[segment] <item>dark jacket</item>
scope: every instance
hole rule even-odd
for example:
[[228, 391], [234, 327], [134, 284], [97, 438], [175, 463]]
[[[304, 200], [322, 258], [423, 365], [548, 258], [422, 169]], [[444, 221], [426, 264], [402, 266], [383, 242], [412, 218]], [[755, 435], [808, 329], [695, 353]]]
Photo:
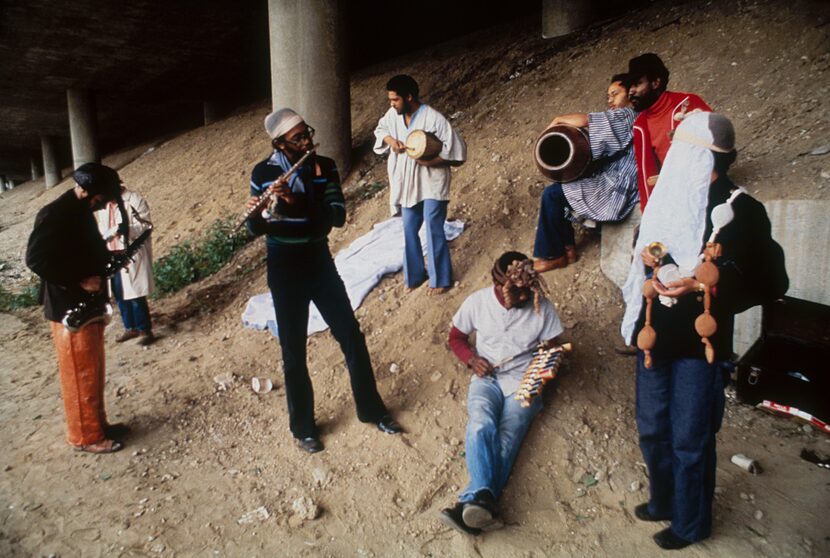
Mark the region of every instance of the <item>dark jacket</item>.
[[[715, 261], [720, 273], [719, 281], [711, 298], [711, 312], [717, 323], [717, 331], [711, 339], [717, 360], [725, 360], [731, 358], [735, 315], [753, 306], [770, 302], [784, 295], [789, 285], [782, 248], [771, 238], [771, 226], [763, 204], [748, 195], [738, 195], [732, 205], [735, 215], [732, 222], [720, 230], [716, 240], [722, 247], [722, 256]], [[702, 292], [680, 296], [673, 307], [666, 307], [655, 298], [652, 308], [652, 325], [658, 335], [652, 354], [658, 358], [704, 358], [704, 346], [694, 327], [694, 322], [703, 311]], [[701, 250], [712, 232], [711, 213], [713, 208], [727, 200], [736, 186], [724, 175], [710, 185], [707, 210], [707, 220]], [[645, 322], [645, 301], [635, 331], [635, 338]]]
[[106, 245], [99, 232], [92, 212], [86, 200], [78, 200], [73, 190], [69, 190], [54, 201], [42, 208], [36, 216], [33, 230], [29, 238], [26, 255], [26, 265], [42, 279], [40, 301], [44, 306], [44, 314], [48, 320], [60, 322], [68, 309], [90, 296], [80, 287], [80, 282], [87, 277], [104, 274], [109, 257]]

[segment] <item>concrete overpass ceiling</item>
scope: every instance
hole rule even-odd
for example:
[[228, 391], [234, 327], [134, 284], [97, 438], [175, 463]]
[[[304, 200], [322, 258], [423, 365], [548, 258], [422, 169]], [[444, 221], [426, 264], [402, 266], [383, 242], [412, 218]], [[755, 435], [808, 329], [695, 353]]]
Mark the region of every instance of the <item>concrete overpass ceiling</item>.
[[[0, 152], [5, 160], [39, 155], [41, 135], [57, 136], [60, 144], [68, 142], [67, 88], [85, 88], [95, 91], [101, 145], [104, 152], [157, 135], [197, 125], [202, 120], [201, 100], [220, 100], [229, 106], [268, 97], [270, 84], [268, 42], [267, 0], [132, 0], [123, 2], [107, 0], [0, 0]], [[380, 61], [541, 9], [541, 0], [518, 0], [514, 2], [459, 0], [425, 0], [416, 6], [379, 0], [345, 0], [346, 6], [350, 64], [353, 68]], [[397, 29], [390, 40], [389, 28]]]

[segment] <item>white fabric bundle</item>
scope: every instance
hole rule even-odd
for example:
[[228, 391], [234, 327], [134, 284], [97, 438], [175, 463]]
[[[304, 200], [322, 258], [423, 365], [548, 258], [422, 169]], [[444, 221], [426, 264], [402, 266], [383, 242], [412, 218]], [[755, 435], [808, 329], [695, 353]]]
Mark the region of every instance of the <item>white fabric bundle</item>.
[[705, 228], [709, 189], [714, 162], [713, 153], [703, 145], [712, 145], [714, 139], [709, 127], [710, 113], [700, 112], [688, 115], [678, 127], [660, 173], [658, 181], [643, 214], [629, 275], [622, 289], [626, 307], [621, 328], [622, 335], [626, 343], [633, 344], [633, 332], [642, 307], [642, 288], [645, 281], [645, 273], [640, 254], [647, 245], [656, 241], [662, 242], [680, 269], [681, 275], [685, 277], [692, 276], [699, 260]]

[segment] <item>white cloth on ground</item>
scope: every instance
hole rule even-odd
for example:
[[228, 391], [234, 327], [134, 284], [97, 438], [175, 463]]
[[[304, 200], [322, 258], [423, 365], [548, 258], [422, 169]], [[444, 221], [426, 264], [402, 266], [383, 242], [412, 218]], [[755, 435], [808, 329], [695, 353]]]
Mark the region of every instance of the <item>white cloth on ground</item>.
[[[621, 333], [626, 343], [632, 344], [634, 331], [642, 306], [642, 290], [645, 279], [645, 271], [640, 255], [647, 245], [656, 241], [663, 243], [685, 277], [692, 276], [698, 264], [705, 231], [709, 189], [714, 162], [713, 153], [706, 148], [686, 142], [676, 135], [665, 160], [656, 185], [644, 211], [628, 277], [622, 289], [626, 307], [621, 327]], [[714, 139], [708, 125], [710, 113], [699, 112], [688, 115], [676, 129], [711, 144]]]
[[426, 104], [422, 104], [413, 115], [407, 128], [404, 117], [391, 108], [380, 118], [374, 133], [376, 140], [373, 148], [375, 153], [381, 155], [389, 153], [387, 165], [390, 187], [390, 210], [392, 215], [397, 214], [401, 206], [409, 208], [416, 205], [425, 199], [448, 200], [451, 177], [451, 169], [447, 166], [429, 167], [419, 164], [405, 153], [394, 153], [383, 140], [387, 135], [404, 143], [413, 130], [422, 130], [433, 133], [443, 144], [439, 156], [445, 160], [460, 163], [466, 161], [467, 152], [466, 144], [443, 115]]
[[[404, 240], [402, 218], [392, 218], [375, 225], [372, 230], [357, 239], [335, 256], [335, 265], [344, 283], [353, 309], [357, 309], [365, 297], [384, 275], [398, 272], [403, 268]], [[251, 297], [242, 315], [243, 325], [248, 328], [260, 330], [269, 329], [274, 336], [278, 337], [273, 302], [269, 292]], [[312, 302], [310, 309], [308, 327], [308, 335], [325, 330], [328, 326]], [[464, 222], [455, 220], [444, 222], [444, 232], [448, 241], [454, 240], [463, 232]], [[420, 232], [422, 244], [426, 252], [425, 227]]]
[[[560, 335], [564, 330], [559, 317], [552, 303], [545, 298], [541, 301], [539, 314], [535, 312], [532, 301], [522, 308], [507, 309], [499, 302], [492, 285], [473, 293], [464, 301], [452, 320], [453, 326], [463, 333], [468, 334], [476, 332], [475, 345], [476, 353], [496, 368], [495, 377], [504, 395], [508, 396], [518, 390], [524, 373], [532, 359], [532, 353], [539, 343], [548, 341]], [[472, 381], [482, 381], [478, 376], [473, 375]]]

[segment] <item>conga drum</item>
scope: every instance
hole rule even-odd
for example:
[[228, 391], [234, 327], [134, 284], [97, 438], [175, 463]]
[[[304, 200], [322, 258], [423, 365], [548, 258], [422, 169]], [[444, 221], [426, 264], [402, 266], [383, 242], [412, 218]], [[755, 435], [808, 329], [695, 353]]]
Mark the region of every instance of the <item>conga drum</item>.
[[541, 173], [553, 181], [564, 183], [570, 182], [579, 178], [587, 171], [592, 159], [589, 139], [586, 129], [565, 125], [556, 125], [545, 130], [536, 141], [534, 149], [534, 158], [537, 166]]
[[433, 133], [422, 130], [415, 130], [410, 133], [405, 142], [407, 155], [416, 160], [420, 159], [425, 160], [433, 159], [440, 154], [443, 146], [442, 142]]

